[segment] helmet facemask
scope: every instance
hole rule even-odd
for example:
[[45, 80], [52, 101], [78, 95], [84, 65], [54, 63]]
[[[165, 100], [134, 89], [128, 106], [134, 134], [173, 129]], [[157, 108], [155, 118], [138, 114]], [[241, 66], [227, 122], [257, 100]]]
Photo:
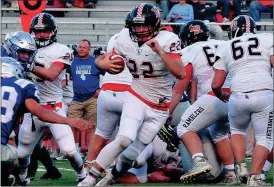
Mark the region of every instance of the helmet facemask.
[[128, 21], [126, 25], [126, 26], [129, 30], [130, 36], [132, 40], [133, 41], [138, 43], [140, 47], [142, 45], [153, 38], [158, 35], [160, 26], [160, 18], [156, 24], [154, 25], [146, 23], [145, 22], [145, 18], [141, 17], [134, 17], [133, 20]]
[[[38, 48], [45, 47], [49, 45], [54, 42], [56, 42], [56, 31], [52, 30], [44, 30], [33, 29], [33, 33], [32, 34], [36, 42], [36, 44]], [[45, 35], [40, 37], [38, 33], [40, 33], [40, 35], [41, 35], [41, 32], [45, 32], [44, 33], [48, 32], [49, 31], [49, 32], [48, 36], [44, 34]]]

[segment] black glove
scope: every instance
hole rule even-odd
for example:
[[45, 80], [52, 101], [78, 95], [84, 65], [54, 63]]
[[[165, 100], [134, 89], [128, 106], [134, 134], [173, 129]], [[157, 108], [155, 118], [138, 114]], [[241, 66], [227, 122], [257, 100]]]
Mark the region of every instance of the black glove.
[[35, 66], [35, 61], [30, 62], [26, 63], [25, 70], [27, 72], [32, 72]]

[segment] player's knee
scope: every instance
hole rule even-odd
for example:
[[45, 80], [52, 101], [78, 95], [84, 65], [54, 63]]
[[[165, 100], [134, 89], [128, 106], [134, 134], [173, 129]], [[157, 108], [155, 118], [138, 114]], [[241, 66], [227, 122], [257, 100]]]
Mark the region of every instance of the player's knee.
[[118, 135], [114, 141], [118, 142], [118, 143], [122, 150], [125, 150], [132, 142], [132, 140], [124, 136], [120, 135]]
[[73, 156], [77, 151], [76, 147], [74, 145], [74, 147], [70, 145], [67, 145], [60, 147], [60, 151], [65, 155], [69, 157], [73, 157]]
[[210, 131], [210, 133], [212, 140], [215, 144], [227, 138], [228, 138], [228, 133], [222, 133], [214, 132]]
[[182, 120], [177, 127], [177, 136], [181, 139], [184, 134], [189, 131], [190, 131], [188, 127], [187, 125], [186, 127], [186, 125]]
[[27, 148], [23, 146], [24, 147], [20, 146], [17, 148], [17, 152], [18, 158], [25, 158], [30, 157], [31, 153], [31, 151]]
[[240, 129], [238, 129], [231, 127], [231, 135], [241, 135], [246, 136], [247, 133], [246, 130]]
[[97, 135], [101, 137], [106, 140], [109, 140], [111, 138], [112, 134], [112, 132], [109, 133], [101, 130], [102, 129], [96, 128], [95, 133]]
[[260, 145], [266, 147], [269, 151], [270, 153], [273, 147], [273, 138], [268, 138], [264, 136], [256, 136], [256, 145]]
[[76, 148], [75, 150], [71, 151], [66, 151], [68, 152], [64, 151], [62, 152], [68, 157], [73, 158], [77, 152]]

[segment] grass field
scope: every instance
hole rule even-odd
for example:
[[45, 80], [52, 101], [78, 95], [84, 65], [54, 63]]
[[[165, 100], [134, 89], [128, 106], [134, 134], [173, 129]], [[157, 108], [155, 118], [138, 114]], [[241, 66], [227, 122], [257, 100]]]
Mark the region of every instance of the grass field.
[[[45, 169], [39, 162], [39, 168], [37, 174], [35, 178], [31, 183], [30, 185], [33, 186], [75, 186], [77, 185], [76, 178], [75, 174], [68, 161], [55, 161], [56, 166], [57, 166], [62, 174], [63, 175], [61, 179], [57, 180], [50, 180], [52, 179], [44, 180], [40, 180], [40, 177], [45, 173]], [[173, 183], [148, 183], [144, 184], [139, 184], [143, 186], [145, 185], [148, 186], [178, 186], [189, 185], [191, 184]], [[267, 182], [272, 184], [273, 187], [273, 166], [268, 176], [268, 178]], [[199, 185], [208, 186], [208, 184], [207, 184], [201, 184]], [[248, 164], [250, 167], [250, 162], [248, 159]], [[200, 184], [195, 184], [195, 186], [196, 186]]]

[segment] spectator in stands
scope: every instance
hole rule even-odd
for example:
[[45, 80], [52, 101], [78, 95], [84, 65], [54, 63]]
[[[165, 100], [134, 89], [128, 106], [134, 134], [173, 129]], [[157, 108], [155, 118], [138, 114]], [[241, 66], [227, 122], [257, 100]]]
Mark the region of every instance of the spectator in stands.
[[172, 7], [180, 1], [178, 0], [160, 0], [160, 7], [162, 8], [163, 12], [163, 19], [166, 19], [167, 16]]
[[160, 6], [163, 12], [162, 14], [164, 20], [165, 19], [166, 19], [167, 14], [168, 16], [169, 10], [169, 6], [170, 0], [160, 0]]
[[73, 84], [73, 90], [74, 94], [73, 99], [69, 107], [68, 112], [68, 116], [73, 118], [74, 117], [83, 118], [85, 115], [87, 119], [93, 125], [87, 135], [87, 139], [88, 145], [94, 133], [97, 117], [97, 111], [96, 113], [97, 105], [97, 99], [99, 92], [99, 80], [100, 74], [103, 74], [103, 72], [99, 70], [95, 64], [95, 57], [89, 55], [91, 49], [90, 42], [84, 39], [85, 40], [81, 40], [78, 46], [78, 55], [74, 59], [71, 66], [71, 76]]
[[187, 4], [185, 0], [179, 0], [179, 4], [174, 5], [167, 16], [167, 20], [172, 21], [174, 21], [176, 23], [185, 23], [185, 22], [193, 20], [194, 18], [193, 8], [192, 5]]
[[254, 19], [255, 22], [260, 21], [260, 13], [263, 12], [269, 12], [271, 15], [271, 19], [273, 19], [273, 1], [271, 0], [255, 0], [250, 3], [250, 14], [253, 19]]
[[[192, 0], [192, 4], [194, 12], [194, 18], [198, 20], [202, 20], [208, 22], [216, 22], [216, 18], [217, 8], [214, 4], [206, 2], [206, 0]], [[223, 33], [222, 28], [218, 25], [208, 25], [210, 32], [211, 37], [218, 40], [223, 40]]]
[[85, 9], [86, 8], [95, 8], [95, 6], [98, 1], [99, 0], [84, 0]]
[[194, 12], [194, 18], [200, 20], [207, 20], [211, 22], [216, 22], [216, 14], [217, 8], [214, 4], [206, 2], [206, 0], [193, 0], [193, 4], [192, 4]]
[[74, 0], [61, 0], [64, 4], [65, 8], [72, 8], [74, 4]]
[[11, 6], [11, 0], [1, 0], [1, 6], [4, 6], [6, 8], [10, 8]]
[[[223, 22], [225, 22], [229, 21], [229, 18], [232, 19], [235, 17], [240, 15], [241, 11], [241, 4], [240, 0], [217, 0], [217, 7], [222, 7], [223, 18]], [[232, 17], [229, 16], [231, 6], [232, 7], [233, 7], [234, 12], [234, 16]]]

